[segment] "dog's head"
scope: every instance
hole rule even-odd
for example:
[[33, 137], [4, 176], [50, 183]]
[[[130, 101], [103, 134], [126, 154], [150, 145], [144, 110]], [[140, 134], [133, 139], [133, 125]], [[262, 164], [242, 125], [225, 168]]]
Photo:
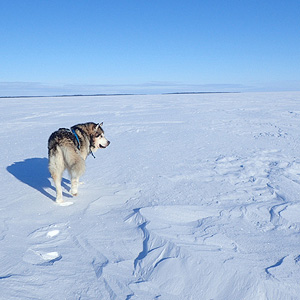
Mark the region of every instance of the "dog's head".
[[92, 148], [91, 146], [92, 151], [95, 151], [100, 148], [106, 148], [110, 143], [111, 142], [107, 140], [104, 135], [104, 130], [102, 129], [103, 123], [102, 121], [102, 123], [94, 124], [93, 132], [91, 136], [92, 140]]

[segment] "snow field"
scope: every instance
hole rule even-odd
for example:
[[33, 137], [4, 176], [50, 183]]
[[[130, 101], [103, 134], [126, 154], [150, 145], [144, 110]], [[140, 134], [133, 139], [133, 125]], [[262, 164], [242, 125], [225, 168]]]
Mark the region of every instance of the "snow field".
[[[1, 180], [3, 189], [0, 200], [0, 299], [204, 299], [300, 299], [300, 251], [299, 246], [300, 214], [300, 161], [299, 157], [300, 93], [253, 93], [247, 94], [158, 95], [56, 98], [9, 99], [0, 101], [1, 138], [4, 145], [1, 149]], [[67, 173], [63, 178], [64, 200], [71, 205], [62, 207], [54, 203], [55, 191], [47, 169], [47, 139], [54, 130], [87, 121], [104, 121], [104, 129], [111, 144], [107, 149], [96, 152], [96, 159], [88, 156], [86, 172], [82, 178], [78, 196], [73, 198], [69, 195], [70, 183]]]

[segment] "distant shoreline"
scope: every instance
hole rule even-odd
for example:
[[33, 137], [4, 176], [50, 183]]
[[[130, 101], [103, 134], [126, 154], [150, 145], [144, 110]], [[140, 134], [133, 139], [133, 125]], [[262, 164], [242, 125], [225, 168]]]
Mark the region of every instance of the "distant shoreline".
[[[60, 95], [40, 95], [20, 96], [0, 96], [0, 99], [4, 99], [23, 98], [51, 98], [76, 97], [95, 97], [100, 96], [98, 97], [105, 96], [125, 96], [146, 95], [152, 95], [150, 94], [143, 94], [122, 93], [118, 93], [116, 94], [80, 94]], [[237, 93], [241, 93], [239, 92], [171, 92], [167, 93], [159, 93], [157, 94], [164, 95], [180, 95], [199, 94], [224, 94]]]

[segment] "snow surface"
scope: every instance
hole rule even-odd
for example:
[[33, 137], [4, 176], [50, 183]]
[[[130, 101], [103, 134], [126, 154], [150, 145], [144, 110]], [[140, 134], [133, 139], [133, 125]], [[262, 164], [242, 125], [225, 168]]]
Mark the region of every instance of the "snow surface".
[[[299, 156], [300, 136], [300, 93], [275, 93], [118, 96], [60, 98], [4, 99], [0, 101], [1, 135], [0, 258], [0, 299], [71, 299], [121, 299], [128, 300], [141, 299], [252, 300], [262, 299], [279, 300], [300, 299], [300, 160]], [[104, 122], [105, 135], [112, 143], [107, 149], [96, 152], [96, 160], [90, 155], [87, 160], [87, 169], [77, 197], [72, 198], [69, 193], [70, 185], [68, 174], [63, 178], [64, 200], [74, 205], [62, 207], [54, 203], [55, 191], [47, 169], [47, 139], [55, 129], [89, 121]]]

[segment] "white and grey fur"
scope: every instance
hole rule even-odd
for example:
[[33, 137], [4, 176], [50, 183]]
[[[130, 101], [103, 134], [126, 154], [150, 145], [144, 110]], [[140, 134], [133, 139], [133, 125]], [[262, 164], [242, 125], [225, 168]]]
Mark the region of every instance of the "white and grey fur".
[[61, 128], [50, 135], [48, 143], [49, 170], [54, 182], [56, 189], [56, 202], [59, 203], [63, 202], [61, 183], [63, 172], [67, 169], [71, 177], [71, 189], [70, 191], [73, 196], [76, 196], [78, 192], [79, 177], [82, 176], [85, 170], [85, 161], [88, 155], [96, 151], [100, 148], [106, 148], [110, 143], [105, 137], [102, 127], [103, 123], [99, 124], [88, 122], [90, 123], [79, 124], [72, 126], [71, 129]]

